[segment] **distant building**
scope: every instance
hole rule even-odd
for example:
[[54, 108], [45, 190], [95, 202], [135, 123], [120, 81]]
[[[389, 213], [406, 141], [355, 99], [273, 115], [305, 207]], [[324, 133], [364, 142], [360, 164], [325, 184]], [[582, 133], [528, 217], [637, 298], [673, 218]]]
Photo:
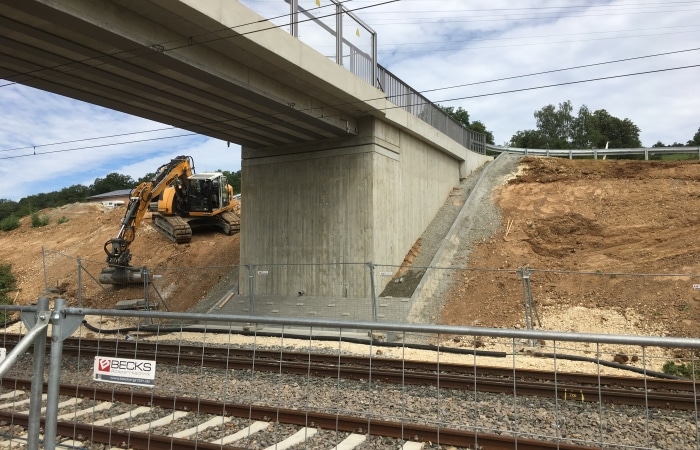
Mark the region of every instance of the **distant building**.
[[107, 207], [120, 207], [128, 203], [131, 193], [131, 189], [124, 189], [110, 192], [96, 195], [88, 197], [87, 200], [94, 203], [100, 202]]

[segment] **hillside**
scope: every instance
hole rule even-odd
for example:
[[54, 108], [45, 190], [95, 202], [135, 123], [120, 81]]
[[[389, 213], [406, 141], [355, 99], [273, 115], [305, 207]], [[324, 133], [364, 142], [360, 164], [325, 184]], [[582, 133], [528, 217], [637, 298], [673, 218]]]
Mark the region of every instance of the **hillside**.
[[[539, 316], [549, 329], [559, 328], [563, 331], [582, 331], [619, 332], [697, 337], [700, 331], [700, 291], [692, 287], [700, 282], [700, 276], [673, 276], [700, 274], [700, 245], [695, 233], [700, 222], [700, 163], [557, 159], [553, 158], [523, 158], [519, 175], [493, 192], [493, 199], [501, 207], [501, 226], [471, 254], [468, 270], [460, 273], [442, 313], [443, 321], [452, 324], [495, 326], [522, 325], [524, 316], [522, 281], [512, 270], [524, 267], [539, 271], [531, 272], [531, 290]], [[612, 324], [614, 318], [621, 318], [622, 328]], [[555, 317], [560, 325], [550, 323]], [[503, 269], [498, 271], [477, 269]]]
[[[50, 222], [46, 227], [32, 228], [30, 216], [22, 218], [20, 228], [7, 232], [0, 232], [0, 262], [11, 263], [20, 290], [14, 296], [15, 304], [32, 304], [44, 291], [44, 279], [47, 286], [68, 300], [69, 305], [78, 305], [77, 280], [77, 257], [81, 258], [82, 274], [82, 302], [85, 307], [111, 308], [120, 300], [143, 298], [143, 286], [137, 286], [127, 289], [110, 286], [103, 290], [93, 278], [97, 278], [105, 263], [104, 243], [118, 233], [124, 208], [111, 209], [96, 203], [76, 203], [57, 208], [43, 210], [38, 213], [50, 217]], [[239, 262], [239, 235], [227, 236], [214, 231], [194, 234], [190, 243], [178, 245], [172, 243], [154, 229], [147, 214], [131, 246], [133, 256], [131, 264], [136, 267], [148, 266], [156, 277], [153, 282], [165, 301], [160, 310], [184, 311], [197, 302]], [[149, 298], [158, 299], [157, 294], [150, 290]], [[46, 256], [42, 259], [42, 247]]]
[[[539, 317], [547, 328], [578, 332], [585, 323], [588, 331], [697, 336], [700, 332], [700, 291], [693, 288], [700, 280], [700, 257], [700, 247], [694, 232], [700, 221], [700, 162], [589, 161], [546, 158], [523, 158], [518, 176], [495, 190], [491, 197], [501, 208], [501, 226], [474, 249], [467, 263], [455, 262], [457, 266], [469, 266], [455, 274], [451, 291], [440, 316], [443, 323], [505, 327], [523, 326], [522, 282], [515, 270], [525, 267], [532, 269], [531, 289]], [[77, 256], [82, 260], [83, 305], [90, 307], [113, 307], [118, 300], [143, 298], [143, 288], [103, 290], [91, 277], [97, 277], [104, 263], [103, 243], [117, 233], [123, 210], [106, 208], [97, 204], [75, 204], [40, 212], [52, 219], [47, 227], [32, 228], [27, 216], [19, 229], [0, 233], [0, 261], [12, 263], [21, 290], [16, 293], [15, 304], [31, 304], [44, 290], [44, 272], [47, 286], [61, 293], [73, 305], [77, 305]], [[239, 235], [227, 236], [214, 232], [194, 235], [191, 244], [174, 245], [155, 231], [146, 218], [132, 246], [133, 266], [146, 266], [154, 270], [156, 287], [165, 300], [165, 309], [184, 312], [201, 300], [239, 261]], [[42, 246], [48, 255], [42, 263]]]

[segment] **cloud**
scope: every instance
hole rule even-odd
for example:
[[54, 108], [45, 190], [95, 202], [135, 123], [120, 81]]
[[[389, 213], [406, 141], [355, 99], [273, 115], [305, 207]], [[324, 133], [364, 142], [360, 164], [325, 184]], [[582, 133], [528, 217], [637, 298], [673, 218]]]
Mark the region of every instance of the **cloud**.
[[[456, 0], [430, 1], [406, 0], [392, 2], [354, 0], [343, 4], [356, 11], [357, 16], [377, 32], [380, 64], [433, 101], [468, 110], [472, 120], [481, 120], [493, 133], [498, 144], [506, 143], [516, 131], [535, 128], [534, 112], [545, 106], [571, 100], [576, 109], [585, 104], [590, 110], [605, 109], [615, 117], [631, 119], [641, 130], [642, 144], [684, 142], [692, 138], [699, 126], [700, 97], [695, 94], [700, 68], [693, 68], [623, 77], [627, 74], [698, 64], [699, 50], [531, 76], [524, 75], [700, 47], [700, 7], [688, 2], [631, 3], [618, 0], [600, 0], [569, 6], [560, 1], [526, 0], [516, 3], [504, 0], [475, 3]], [[240, 170], [240, 147], [171, 127], [19, 85], [0, 86], [0, 198], [16, 200], [27, 195], [55, 190], [75, 184], [88, 184], [114, 171], [139, 178], [177, 155], [193, 155], [197, 171]], [[282, 26], [289, 23], [287, 3], [246, 0], [242, 2]], [[355, 34], [356, 27], [346, 21], [349, 36], [366, 47], [369, 33]], [[605, 77], [619, 78], [531, 90], [522, 89]], [[300, 39], [316, 39], [311, 23], [304, 23]], [[323, 0], [317, 14], [328, 13], [330, 2]], [[302, 7], [315, 8], [315, 0], [299, 0]]]
[[57, 190], [76, 184], [88, 185], [112, 172], [128, 175], [135, 179], [155, 170], [176, 155], [193, 155], [198, 170], [205, 168], [233, 171], [240, 170], [240, 145], [227, 146], [225, 142], [194, 134], [190, 132], [23, 86], [13, 85], [0, 88], [0, 110], [7, 119], [0, 124], [0, 188], [0, 197], [16, 201], [28, 195]]

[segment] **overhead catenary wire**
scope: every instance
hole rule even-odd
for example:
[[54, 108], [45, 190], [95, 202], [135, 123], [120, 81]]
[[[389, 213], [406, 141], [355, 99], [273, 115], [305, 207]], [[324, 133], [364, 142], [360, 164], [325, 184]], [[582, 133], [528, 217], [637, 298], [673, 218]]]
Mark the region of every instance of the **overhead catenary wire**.
[[[647, 71], [623, 74], [557, 83], [502, 91], [482, 94], [478, 94], [441, 100], [437, 102], [448, 103], [453, 101], [514, 93], [548, 88], [599, 81], [665, 72], [700, 67], [700, 64], [685, 66], [652, 70]], [[99, 148], [125, 144], [123, 143], [111, 143], [92, 146], [83, 147], [72, 149], [66, 149], [19, 155], [0, 157], [0, 160], [12, 159], [54, 153], [59, 153], [82, 150], [90, 148]], [[259, 126], [238, 127], [234, 129], [240, 130], [253, 129], [263, 127], [266, 125], [259, 125]], [[169, 139], [174, 137], [163, 137], [129, 142], [131, 143], [164, 139]], [[392, 106], [384, 108], [380, 110], [400, 109], [402, 106]], [[198, 133], [187, 133], [176, 137], [192, 136]], [[428, 103], [426, 102], [419, 102], [407, 106], [416, 106]], [[217, 121], [211, 123], [221, 123], [226, 121]], [[287, 123], [293, 123], [297, 121], [290, 121]], [[201, 126], [205, 124], [197, 124]]]

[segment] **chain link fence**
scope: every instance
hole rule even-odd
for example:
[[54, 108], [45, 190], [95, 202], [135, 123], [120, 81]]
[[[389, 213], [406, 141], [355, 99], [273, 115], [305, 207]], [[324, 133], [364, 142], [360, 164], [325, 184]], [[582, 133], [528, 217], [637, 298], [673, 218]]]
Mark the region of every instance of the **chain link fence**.
[[507, 324], [528, 329], [560, 329], [567, 314], [589, 315], [602, 322], [601, 314], [611, 311], [626, 320], [629, 332], [639, 329], [640, 323], [650, 332], [665, 333], [661, 324], [675, 321], [678, 327], [695, 322], [692, 314], [700, 298], [700, 274], [682, 273], [622, 273], [595, 271], [561, 271], [522, 267], [509, 268], [411, 267], [375, 264], [370, 262], [323, 264], [249, 264], [240, 266], [174, 267], [161, 266], [136, 269], [136, 282], [124, 287], [103, 284], [99, 281], [104, 262], [67, 255], [61, 252], [44, 249], [41, 256], [43, 290], [28, 291], [26, 295], [35, 295], [44, 292], [65, 297], [71, 306], [128, 309], [151, 309], [165, 311], [218, 311], [224, 314], [263, 315], [385, 322], [406, 321], [415, 323], [478, 324]]
[[[423, 448], [476, 448], [571, 449], [580, 448], [699, 449], [696, 364], [700, 340], [694, 339], [395, 323], [380, 324], [398, 337], [391, 343], [367, 338], [377, 333], [377, 323], [152, 311], [120, 311], [68, 307], [63, 299], [41, 299], [32, 307], [1, 306], [0, 310], [21, 311], [23, 322], [5, 323], [0, 345], [6, 357], [0, 364], [0, 440], [18, 448], [82, 448], [102, 443], [108, 448], [226, 448], [274, 448], [301, 433], [296, 448], [352, 448], [340, 443], [365, 439], [362, 448], [408, 448], [421, 442]], [[622, 347], [633, 358], [626, 362], [616, 360]], [[547, 347], [532, 349], [526, 342], [545, 341]], [[409, 342], [408, 335], [421, 336], [422, 345]], [[677, 370], [673, 372], [665, 369], [670, 361]], [[298, 332], [303, 326], [312, 332]]]

